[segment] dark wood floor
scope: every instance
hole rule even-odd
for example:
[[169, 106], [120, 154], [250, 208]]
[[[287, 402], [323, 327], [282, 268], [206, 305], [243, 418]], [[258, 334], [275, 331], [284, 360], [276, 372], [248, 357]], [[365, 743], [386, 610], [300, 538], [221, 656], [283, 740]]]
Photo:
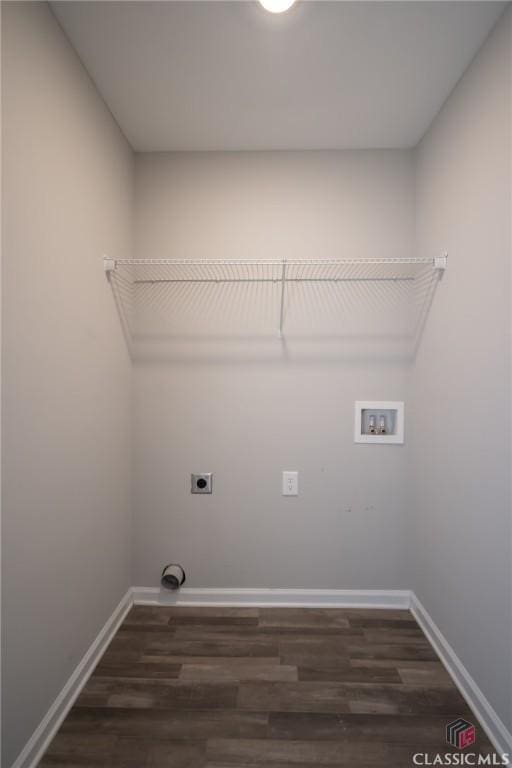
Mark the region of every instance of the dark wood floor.
[[[40, 763], [40, 768], [59, 766], [99, 768], [246, 768], [253, 766], [300, 768], [335, 766], [410, 768], [414, 752], [452, 751], [445, 741], [445, 724], [459, 717], [475, 720], [410, 613], [398, 610], [161, 608], [134, 606]], [[479, 727], [476, 749], [484, 754], [493, 750]]]

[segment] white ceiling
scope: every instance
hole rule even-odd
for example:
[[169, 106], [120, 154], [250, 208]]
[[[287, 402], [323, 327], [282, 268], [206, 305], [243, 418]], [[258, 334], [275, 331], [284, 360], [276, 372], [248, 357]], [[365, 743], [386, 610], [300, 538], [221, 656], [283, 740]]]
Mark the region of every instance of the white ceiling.
[[283, 15], [268, 14], [257, 2], [137, 2], [53, 2], [52, 8], [133, 148], [138, 151], [212, 149], [274, 149], [404, 147], [415, 145], [484, 40], [505, 5], [501, 2], [299, 2]]

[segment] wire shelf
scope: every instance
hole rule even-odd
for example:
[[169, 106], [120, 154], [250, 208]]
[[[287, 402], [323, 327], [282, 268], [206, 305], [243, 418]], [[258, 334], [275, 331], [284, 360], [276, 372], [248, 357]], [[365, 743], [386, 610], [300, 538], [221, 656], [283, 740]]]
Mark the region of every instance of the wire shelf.
[[448, 264], [445, 256], [433, 258], [343, 259], [224, 260], [116, 259], [104, 258], [104, 268], [111, 285], [127, 342], [131, 350], [134, 342], [155, 334], [165, 335], [186, 330], [192, 334], [203, 324], [208, 328], [221, 318], [224, 330], [250, 329], [266, 333], [277, 328], [279, 338], [283, 336], [285, 324], [314, 333], [321, 315], [331, 315], [330, 323], [342, 323], [347, 330], [370, 333], [372, 322], [381, 331], [395, 332], [404, 321], [416, 336], [421, 330], [437, 284]]

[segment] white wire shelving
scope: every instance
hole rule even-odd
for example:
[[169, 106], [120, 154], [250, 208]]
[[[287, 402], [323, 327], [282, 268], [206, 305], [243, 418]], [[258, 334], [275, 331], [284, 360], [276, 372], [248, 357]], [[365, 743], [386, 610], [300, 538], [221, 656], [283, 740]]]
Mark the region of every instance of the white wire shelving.
[[[323, 289], [342, 291], [344, 286], [351, 291], [350, 302], [354, 313], [358, 296], [373, 294], [382, 304], [387, 302], [395, 312], [399, 304], [405, 301], [412, 302], [417, 310], [415, 323], [416, 331], [422, 326], [432, 300], [435, 289], [447, 266], [447, 254], [435, 258], [303, 259], [220, 260], [210, 259], [188, 260], [154, 259], [114, 259], [104, 256], [104, 269], [111, 285], [125, 335], [130, 349], [135, 337], [147, 330], [149, 314], [153, 313], [153, 328], [171, 315], [180, 301], [188, 303], [187, 312], [191, 312], [190, 306], [195, 301], [200, 310], [209, 300], [212, 306], [226, 310], [226, 303], [234, 300], [233, 290], [245, 290], [243, 303], [261, 301], [271, 305], [278, 337], [283, 338], [287, 310], [293, 300], [296, 304], [304, 301], [308, 290], [314, 291], [319, 308], [327, 302], [317, 293]], [[211, 293], [223, 289], [222, 297], [214, 300]], [[384, 313], [381, 308], [378, 313], [381, 320]], [[359, 311], [365, 301], [359, 300]]]

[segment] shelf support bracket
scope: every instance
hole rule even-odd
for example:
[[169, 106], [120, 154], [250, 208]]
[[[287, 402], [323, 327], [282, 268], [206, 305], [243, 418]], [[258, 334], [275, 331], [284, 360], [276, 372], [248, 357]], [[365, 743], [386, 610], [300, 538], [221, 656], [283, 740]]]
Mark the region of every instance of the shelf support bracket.
[[439, 277], [443, 277], [442, 276], [447, 267], [447, 263], [448, 255], [449, 254], [445, 253], [443, 255], [434, 258], [434, 267], [439, 273]]
[[103, 259], [104, 270], [109, 281], [112, 275], [116, 269], [116, 260], [108, 257], [105, 255]]
[[279, 327], [278, 334], [278, 338], [283, 339], [284, 309], [285, 290], [286, 278], [286, 259], [282, 260], [281, 279], [281, 291], [280, 312]]

